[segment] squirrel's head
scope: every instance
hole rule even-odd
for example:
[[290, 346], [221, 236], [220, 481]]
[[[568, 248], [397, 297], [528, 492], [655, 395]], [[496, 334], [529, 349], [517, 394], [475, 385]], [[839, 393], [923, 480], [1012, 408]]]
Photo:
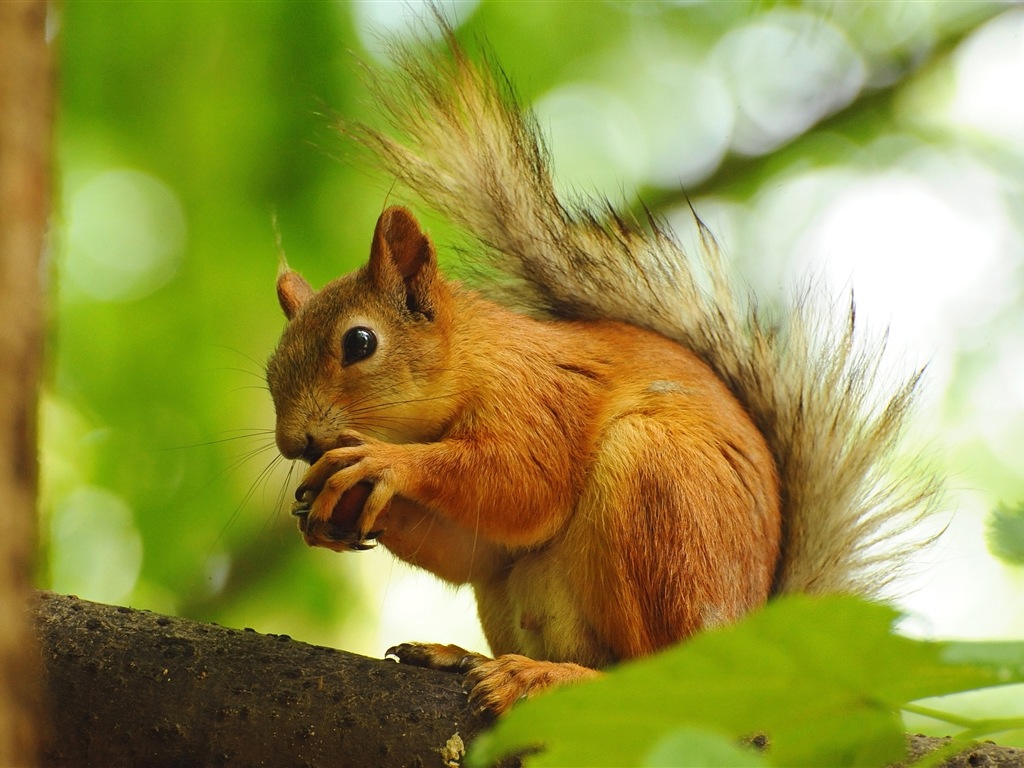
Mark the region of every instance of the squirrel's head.
[[399, 442], [437, 439], [455, 406], [445, 394], [452, 367], [448, 358], [451, 323], [452, 290], [439, 272], [433, 244], [407, 209], [392, 206], [379, 217], [373, 237], [369, 261], [363, 268], [337, 279], [315, 292], [297, 272], [286, 269], [277, 278], [278, 299], [288, 321], [278, 347], [267, 364], [267, 379], [277, 415], [276, 441], [283, 456], [314, 461], [326, 450], [339, 446], [342, 433], [356, 431], [377, 439]]

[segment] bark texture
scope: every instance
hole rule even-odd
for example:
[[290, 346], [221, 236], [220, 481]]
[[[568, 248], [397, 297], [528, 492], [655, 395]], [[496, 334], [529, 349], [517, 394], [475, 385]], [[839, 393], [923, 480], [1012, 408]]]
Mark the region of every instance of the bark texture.
[[35, 761], [36, 678], [30, 628], [24, 615], [35, 545], [35, 511], [37, 487], [36, 417], [38, 384], [42, 349], [42, 293], [39, 279], [49, 207], [49, 167], [53, 97], [51, 64], [45, 34], [47, 7], [45, 0], [8, 0], [0, 3], [0, 309], [0, 496], [4, 505], [0, 517], [0, 747], [0, 766], [26, 765]]
[[468, 743], [489, 721], [471, 711], [459, 675], [410, 667], [297, 642], [285, 636], [264, 635], [43, 592], [36, 607], [36, 620], [46, 668], [46, 687], [53, 721], [52, 738], [44, 750], [44, 766], [145, 766], [152, 768], [187, 766], [439, 766], [459, 764], [459, 743]]
[[[974, 743], [965, 749], [958, 750], [945, 759], [934, 763], [935, 768], [1022, 768], [1024, 764], [1024, 749], [999, 745], [989, 741]], [[900, 765], [910, 766], [930, 753], [949, 749], [951, 738], [936, 738], [917, 734], [908, 737], [908, 759]]]

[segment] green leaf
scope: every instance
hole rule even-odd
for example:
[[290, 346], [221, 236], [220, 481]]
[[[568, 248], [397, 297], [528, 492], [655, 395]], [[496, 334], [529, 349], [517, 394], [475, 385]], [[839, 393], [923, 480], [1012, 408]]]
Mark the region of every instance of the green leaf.
[[987, 539], [990, 551], [1005, 562], [1016, 565], [1024, 565], [1024, 504], [1014, 509], [1002, 506], [992, 511], [988, 522]]
[[943, 661], [951, 665], [968, 665], [988, 669], [990, 673], [1003, 683], [1020, 682], [1024, 677], [1024, 642], [1012, 641], [985, 641], [973, 642], [959, 641], [939, 643]]
[[738, 625], [707, 633], [657, 656], [630, 662], [596, 681], [559, 689], [518, 706], [475, 746], [470, 753], [471, 765], [489, 764], [507, 753], [542, 743], [543, 749], [526, 758], [530, 766], [583, 765], [642, 765], [654, 746], [681, 729], [706, 729], [736, 737], [765, 732], [771, 739], [768, 759], [778, 765], [872, 765], [899, 760], [905, 747], [899, 710], [903, 704], [916, 699], [1024, 680], [1024, 668], [1017, 662], [1024, 645], [1002, 644], [929, 643], [896, 636], [890, 629], [898, 614], [890, 608], [848, 597], [820, 598], [793, 595], [776, 601]]
[[720, 734], [692, 728], [680, 728], [665, 735], [654, 745], [643, 759], [641, 764], [647, 768], [707, 768], [707, 766], [717, 766], [721, 768], [759, 768], [769, 764], [753, 747], [743, 747], [734, 740]]

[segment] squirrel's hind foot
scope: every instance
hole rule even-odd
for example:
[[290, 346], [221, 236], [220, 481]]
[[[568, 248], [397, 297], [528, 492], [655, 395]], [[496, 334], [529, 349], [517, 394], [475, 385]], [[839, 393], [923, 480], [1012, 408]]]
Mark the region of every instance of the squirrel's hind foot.
[[518, 701], [532, 696], [553, 686], [598, 677], [600, 672], [574, 663], [541, 661], [515, 654], [506, 654], [493, 658], [467, 651], [458, 646], [428, 643], [404, 643], [388, 649], [385, 656], [406, 664], [441, 670], [464, 673], [470, 690], [468, 699], [480, 709], [499, 716], [505, 714]]

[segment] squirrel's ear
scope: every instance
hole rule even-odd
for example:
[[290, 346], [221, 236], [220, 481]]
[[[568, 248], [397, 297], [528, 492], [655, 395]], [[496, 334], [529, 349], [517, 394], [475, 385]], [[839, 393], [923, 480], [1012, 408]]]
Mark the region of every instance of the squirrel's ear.
[[369, 266], [370, 275], [379, 288], [386, 293], [401, 291], [404, 295], [404, 303], [407, 310], [432, 318], [435, 310], [438, 275], [435, 251], [432, 243], [415, 218], [406, 208], [392, 206], [383, 212], [377, 222], [372, 245]]
[[314, 291], [302, 276], [290, 269], [280, 271], [277, 281], [277, 294], [279, 303], [287, 319], [291, 320], [298, 312], [301, 307], [312, 297]]

